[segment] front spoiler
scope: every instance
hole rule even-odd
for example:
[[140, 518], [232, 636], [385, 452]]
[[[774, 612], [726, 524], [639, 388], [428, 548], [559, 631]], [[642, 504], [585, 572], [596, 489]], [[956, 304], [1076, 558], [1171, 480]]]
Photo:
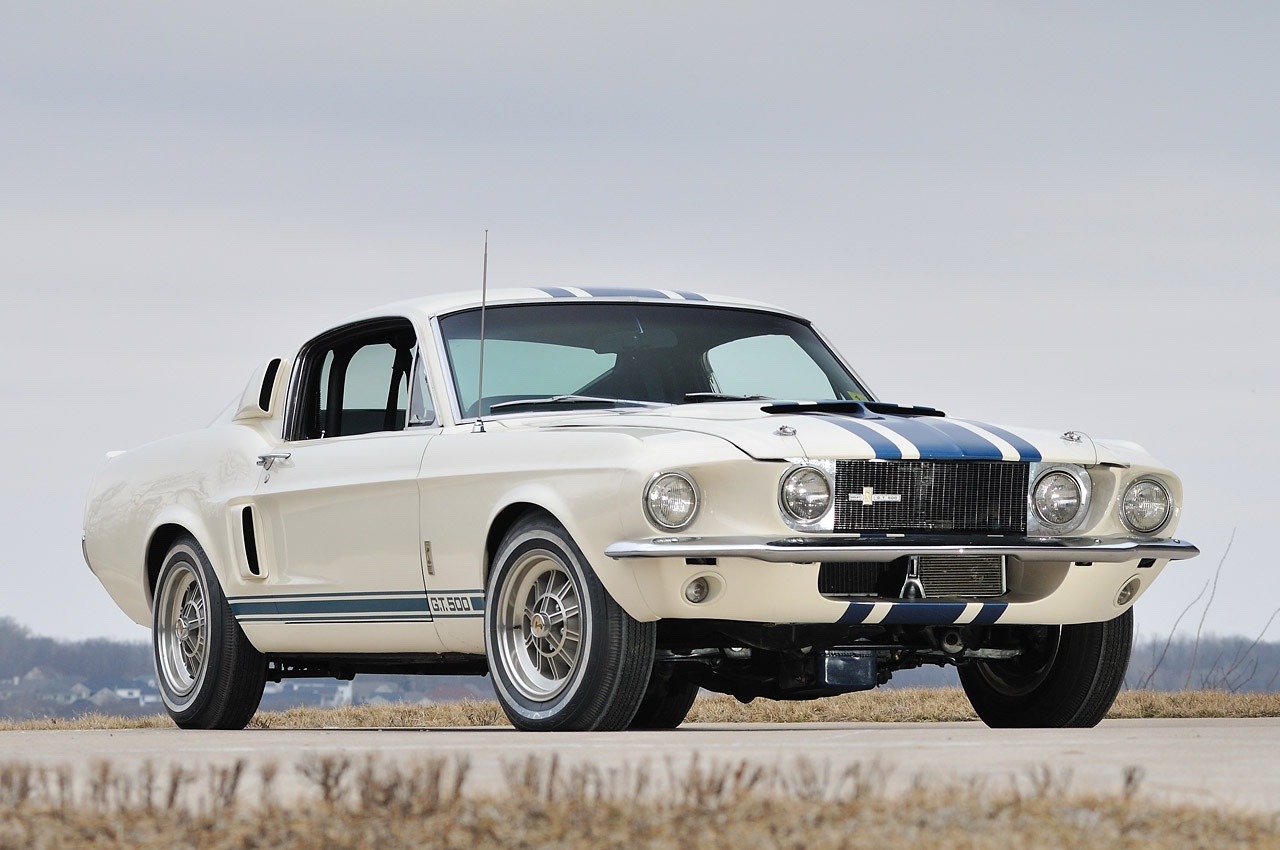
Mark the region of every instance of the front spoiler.
[[1005, 555], [1027, 562], [1084, 562], [1118, 563], [1139, 560], [1176, 560], [1192, 558], [1199, 554], [1199, 548], [1183, 540], [1127, 537], [1031, 537], [922, 535], [867, 537], [799, 537], [776, 539], [756, 537], [666, 537], [616, 542], [606, 547], [605, 554], [614, 559], [647, 558], [742, 558], [776, 563], [851, 562], [885, 562], [904, 556], [923, 555], [982, 556]]

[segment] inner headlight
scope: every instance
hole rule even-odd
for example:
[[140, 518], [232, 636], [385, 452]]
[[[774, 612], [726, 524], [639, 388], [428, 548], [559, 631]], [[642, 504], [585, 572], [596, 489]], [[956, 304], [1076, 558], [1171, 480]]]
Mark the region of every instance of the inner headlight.
[[1141, 478], [1130, 484], [1123, 495], [1120, 505], [1122, 519], [1129, 528], [1140, 533], [1153, 533], [1165, 525], [1172, 513], [1173, 501], [1168, 489], [1158, 480], [1150, 478]]
[[683, 529], [691, 523], [697, 512], [699, 501], [698, 490], [692, 478], [681, 472], [667, 472], [654, 477], [647, 486], [644, 495], [644, 507], [648, 520], [660, 529], [671, 531]]
[[789, 472], [782, 480], [780, 494], [780, 502], [784, 510], [793, 518], [802, 523], [811, 523], [825, 515], [831, 503], [832, 492], [828, 477], [820, 470], [811, 466], [801, 466]]
[[1033, 506], [1038, 516], [1047, 526], [1062, 526], [1071, 523], [1078, 515], [1083, 503], [1083, 494], [1077, 478], [1066, 471], [1054, 470], [1046, 473], [1037, 480], [1033, 489]]

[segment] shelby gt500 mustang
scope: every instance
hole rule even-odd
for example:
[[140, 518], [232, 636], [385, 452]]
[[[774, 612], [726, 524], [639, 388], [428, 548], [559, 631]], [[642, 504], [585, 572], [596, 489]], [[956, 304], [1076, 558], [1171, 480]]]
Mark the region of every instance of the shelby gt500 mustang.
[[254, 715], [267, 679], [383, 672], [490, 674], [502, 709], [521, 730], [577, 730], [674, 727], [684, 719], [699, 688], [751, 698], [806, 699], [875, 687], [903, 668], [953, 664], [978, 715], [993, 726], [1090, 726], [1103, 718], [1123, 680], [1132, 636], [1132, 606], [1170, 560], [1193, 557], [1198, 549], [1173, 537], [1182, 494], [1179, 479], [1133, 444], [997, 426], [879, 401], [805, 319], [759, 303], [662, 290], [546, 287], [492, 293], [485, 305], [468, 296], [422, 299], [373, 310], [317, 335], [293, 357], [272, 359], [211, 427], [110, 456], [95, 479], [85, 516], [85, 560], [124, 612], [152, 629], [157, 678], [166, 708], [182, 728], [240, 728]]

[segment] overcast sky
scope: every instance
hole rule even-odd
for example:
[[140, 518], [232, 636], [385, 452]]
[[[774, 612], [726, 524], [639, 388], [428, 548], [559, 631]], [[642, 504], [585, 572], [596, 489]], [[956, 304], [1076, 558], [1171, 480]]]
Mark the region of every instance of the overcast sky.
[[[490, 285], [639, 285], [757, 297], [812, 316], [881, 397], [983, 419], [1138, 440], [1183, 477], [1188, 496], [1180, 534], [1205, 550], [1201, 559], [1172, 564], [1137, 608], [1141, 634], [1165, 634], [1211, 576], [1236, 532], [1205, 630], [1255, 635], [1280, 604], [1271, 528], [1280, 517], [1280, 441], [1276, 437], [1280, 248], [1280, 15], [1275, 4], [1020, 4], [688, 3], [459, 3], [0, 3], [0, 422], [7, 465], [0, 496], [0, 612], [53, 637], [147, 636], [117, 610], [80, 558], [83, 499], [103, 453], [205, 425], [243, 386], [256, 366], [349, 314], [394, 299], [479, 287], [483, 230], [491, 230]], [[1199, 607], [1181, 625], [1195, 631]]]

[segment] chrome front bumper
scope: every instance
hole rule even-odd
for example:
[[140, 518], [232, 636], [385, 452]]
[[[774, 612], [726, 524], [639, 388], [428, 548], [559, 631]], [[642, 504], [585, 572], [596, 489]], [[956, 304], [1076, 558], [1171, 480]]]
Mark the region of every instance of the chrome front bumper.
[[882, 562], [913, 555], [1005, 555], [1027, 562], [1081, 562], [1117, 563], [1138, 560], [1176, 560], [1192, 558], [1199, 554], [1199, 549], [1191, 543], [1176, 539], [1065, 537], [1060, 538], [980, 536], [959, 538], [947, 535], [904, 535], [869, 537], [798, 537], [777, 539], [754, 537], [664, 537], [616, 542], [606, 547], [605, 554], [614, 559], [645, 558], [744, 558], [776, 563], [849, 562]]

